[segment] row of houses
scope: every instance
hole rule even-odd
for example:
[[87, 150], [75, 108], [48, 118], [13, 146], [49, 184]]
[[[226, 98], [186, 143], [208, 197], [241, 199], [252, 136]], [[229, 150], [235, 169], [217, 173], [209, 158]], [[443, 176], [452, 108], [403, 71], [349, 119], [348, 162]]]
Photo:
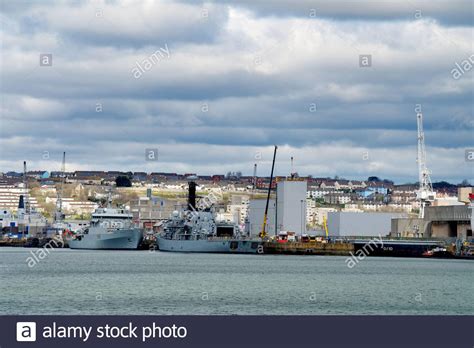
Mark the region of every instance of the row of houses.
[[[90, 170], [86, 171], [77, 171], [64, 173], [66, 177], [72, 180], [88, 179], [91, 180], [113, 180], [118, 176], [125, 175], [136, 181], [170, 181], [185, 180], [190, 176], [196, 176], [198, 180], [214, 182], [229, 181], [241, 183], [253, 183], [254, 179], [252, 176], [222, 174], [206, 175], [196, 175], [196, 173], [182, 173], [154, 172], [148, 173], [144, 172], [104, 171], [97, 171]], [[390, 183], [385, 182], [363, 181], [342, 179], [320, 178], [314, 178], [310, 176], [304, 177], [300, 179], [307, 181], [310, 186], [324, 189], [347, 190], [362, 189], [373, 186], [379, 186], [390, 187]], [[37, 179], [58, 178], [63, 176], [63, 172], [55, 171], [50, 172], [41, 170], [36, 171], [28, 171], [26, 176]], [[17, 178], [22, 177], [23, 173], [10, 171], [6, 173], [0, 173], [0, 176], [11, 177]], [[261, 176], [257, 178], [257, 184], [268, 185], [269, 181], [269, 177], [263, 177]], [[287, 178], [284, 176], [279, 176], [275, 180]]]
[[20, 198], [19, 196], [28, 197], [28, 202], [30, 207], [38, 211], [42, 211], [41, 210], [35, 197], [29, 197], [29, 192], [25, 186], [21, 183], [17, 185], [9, 184], [4, 182], [0, 182], [0, 210], [14, 211], [18, 209]]

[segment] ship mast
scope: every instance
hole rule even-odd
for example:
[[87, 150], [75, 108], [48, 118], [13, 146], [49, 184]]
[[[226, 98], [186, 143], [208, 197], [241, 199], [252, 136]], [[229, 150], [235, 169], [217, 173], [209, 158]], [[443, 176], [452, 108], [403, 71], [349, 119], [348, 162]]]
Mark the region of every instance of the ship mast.
[[108, 209], [112, 208], [113, 197], [112, 196], [112, 190], [111, 187], [108, 191], [107, 202], [107, 207]]
[[419, 189], [417, 192], [417, 198], [420, 203], [419, 218], [424, 219], [424, 214], [425, 208], [430, 202], [434, 201], [435, 197], [430, 176], [430, 172], [427, 167], [426, 160], [425, 138], [424, 134], [423, 125], [423, 116], [421, 112], [417, 114], [418, 143], [418, 152], [417, 157], [419, 176]]
[[28, 192], [28, 188], [27, 169], [27, 165], [25, 160], [24, 162], [24, 172], [23, 176], [24, 192], [24, 210], [27, 217], [29, 218], [30, 210], [30, 205]]

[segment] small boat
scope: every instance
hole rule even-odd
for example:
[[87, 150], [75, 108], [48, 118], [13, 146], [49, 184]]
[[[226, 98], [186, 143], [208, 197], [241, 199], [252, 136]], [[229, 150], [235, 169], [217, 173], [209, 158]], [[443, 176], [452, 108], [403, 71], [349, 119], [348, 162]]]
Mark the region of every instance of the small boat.
[[437, 247], [432, 249], [431, 249], [424, 252], [422, 254], [423, 257], [445, 257], [449, 255], [450, 255], [447, 250], [446, 248], [441, 247]]

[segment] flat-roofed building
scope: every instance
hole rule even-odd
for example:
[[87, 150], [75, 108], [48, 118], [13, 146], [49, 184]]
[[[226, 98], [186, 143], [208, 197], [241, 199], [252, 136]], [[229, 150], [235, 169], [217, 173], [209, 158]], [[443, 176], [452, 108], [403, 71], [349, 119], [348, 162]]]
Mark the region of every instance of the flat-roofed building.
[[[248, 216], [248, 233], [253, 237], [257, 237], [260, 233], [262, 228], [266, 203], [266, 199], [250, 199], [249, 203]], [[271, 236], [275, 235], [275, 200], [270, 198], [267, 219], [267, 227], [266, 232]]]
[[383, 237], [390, 234], [392, 227], [392, 219], [395, 218], [407, 217], [407, 215], [402, 213], [354, 212], [328, 212], [328, 228], [330, 236], [359, 237], [375, 237], [380, 235]]
[[277, 184], [277, 227], [279, 231], [285, 231], [294, 232], [298, 234], [306, 233], [306, 221], [307, 213], [306, 215], [307, 180], [289, 179], [284, 181], [279, 181]]

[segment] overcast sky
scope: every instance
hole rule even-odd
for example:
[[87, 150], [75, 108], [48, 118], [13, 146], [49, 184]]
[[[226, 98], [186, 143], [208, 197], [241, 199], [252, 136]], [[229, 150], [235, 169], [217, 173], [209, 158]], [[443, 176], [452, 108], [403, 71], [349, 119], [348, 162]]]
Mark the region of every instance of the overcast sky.
[[[273, 144], [279, 145], [275, 174], [286, 175], [290, 170], [290, 156], [294, 157], [295, 168], [300, 174], [320, 177], [335, 176], [362, 179], [372, 175], [404, 182], [417, 180], [416, 150], [417, 146], [416, 105], [420, 103], [424, 118], [428, 162], [433, 181], [448, 180], [456, 183], [473, 177], [473, 163], [465, 160], [465, 149], [474, 148], [473, 73], [465, 62], [473, 59], [473, 0], [435, 1], [327, 1], [262, 1], [256, 6], [254, 1], [184, 2], [158, 1], [1, 1], [1, 68], [0, 171], [21, 170], [23, 160], [28, 160], [30, 169], [59, 170], [62, 152], [67, 151], [67, 170], [93, 169], [98, 170], [193, 172], [200, 174], [225, 174], [228, 170], [251, 174], [257, 162], [259, 175], [269, 175]], [[158, 161], [145, 161], [146, 148], [158, 149]], [[52, 54], [52, 66], [40, 66], [40, 54]], [[371, 67], [360, 67], [360, 55], [371, 55]], [[464, 69], [456, 75], [457, 63]]]

